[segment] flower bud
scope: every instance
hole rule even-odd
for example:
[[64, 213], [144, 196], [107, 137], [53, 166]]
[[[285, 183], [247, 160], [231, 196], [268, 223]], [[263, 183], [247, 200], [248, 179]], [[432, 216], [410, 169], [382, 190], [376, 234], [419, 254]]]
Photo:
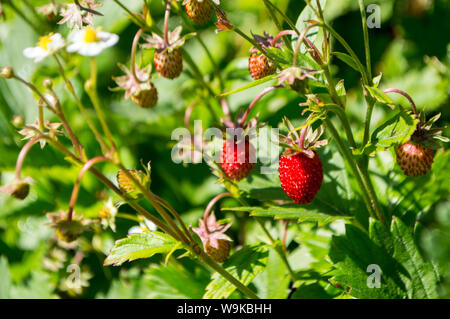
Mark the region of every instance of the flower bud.
[[43, 82], [43, 86], [48, 89], [51, 89], [53, 86], [53, 82], [50, 78], [46, 78]]
[[8, 66], [4, 66], [6, 67], [1, 68], [0, 72], [0, 76], [4, 78], [9, 79], [13, 77], [14, 76], [14, 72], [12, 68], [13, 67]]
[[25, 122], [24, 118], [21, 115], [15, 114], [12, 119], [11, 122], [12, 125], [17, 128], [22, 128], [24, 126]]

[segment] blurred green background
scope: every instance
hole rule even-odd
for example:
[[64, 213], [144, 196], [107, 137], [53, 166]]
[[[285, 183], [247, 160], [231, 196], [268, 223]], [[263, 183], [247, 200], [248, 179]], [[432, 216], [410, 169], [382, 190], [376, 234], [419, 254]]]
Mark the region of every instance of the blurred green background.
[[[32, 176], [35, 181], [27, 200], [19, 201], [0, 194], [0, 298], [51, 298], [55, 297], [112, 298], [128, 298], [201, 297], [209, 278], [208, 272], [194, 262], [183, 259], [184, 269], [171, 264], [165, 269], [158, 257], [126, 264], [121, 267], [103, 267], [103, 261], [114, 241], [125, 236], [135, 222], [117, 219], [117, 233], [110, 230], [83, 239], [78, 248], [58, 247], [44, 213], [67, 209], [73, 184], [80, 169], [72, 166], [54, 149], [34, 147], [25, 162], [23, 176]], [[185, 64], [185, 72], [175, 81], [157, 77], [154, 82], [159, 92], [159, 104], [152, 110], [140, 109], [130, 101], [123, 100], [123, 93], [108, 90], [116, 86], [110, 77], [122, 74], [116, 62], [129, 65], [130, 46], [137, 28], [113, 1], [101, 1], [104, 5], [99, 9], [105, 16], [97, 18], [95, 24], [121, 36], [118, 45], [102, 53], [99, 59], [99, 89], [114, 136], [119, 146], [121, 155], [128, 167], [138, 167], [141, 159], [152, 164], [152, 191], [172, 204], [189, 224], [196, 224], [209, 200], [223, 190], [206, 164], [184, 165], [173, 163], [170, 156], [172, 147], [171, 134], [173, 129], [183, 126], [184, 111], [197, 97], [205, 94], [191, 78], [189, 67]], [[381, 29], [370, 29], [374, 74], [383, 73], [382, 88], [395, 87], [409, 92], [420, 110], [430, 116], [442, 111], [439, 126], [446, 126], [450, 120], [449, 96], [450, 88], [450, 5], [448, 0], [381, 0], [365, 2], [379, 4], [381, 9]], [[62, 98], [66, 115], [87, 151], [88, 156], [99, 154], [99, 148], [75, 105], [65, 90], [56, 66], [50, 58], [38, 65], [22, 56], [21, 50], [36, 43], [40, 34], [56, 29], [66, 36], [68, 28], [34, 16], [26, 1], [13, 1], [14, 5], [37, 26], [35, 31], [8, 5], [3, 5], [4, 17], [0, 19], [0, 66], [11, 65], [22, 78], [31, 79], [40, 88], [44, 78], [53, 77], [58, 95]], [[22, 115], [29, 124], [37, 117], [36, 101], [28, 89], [16, 82], [0, 79], [0, 185], [12, 180], [17, 155], [24, 143], [10, 121], [15, 114]], [[251, 81], [247, 68], [249, 44], [231, 32], [216, 33], [213, 21], [202, 27], [185, 24], [178, 14], [173, 13], [170, 22], [171, 29], [183, 22], [185, 32], [195, 27], [212, 54], [225, 80], [225, 91], [239, 87]], [[450, 259], [450, 222], [449, 189], [448, 182], [433, 199], [431, 212], [427, 217], [433, 227], [423, 232], [421, 245], [426, 253], [442, 261], [447, 266]], [[359, 8], [356, 0], [329, 0], [325, 11], [326, 17], [355, 50], [363, 61], [364, 51]], [[248, 34], [261, 34], [264, 30], [274, 35], [277, 31], [261, 0], [229, 1], [223, 0], [223, 6], [232, 22]], [[337, 78], [344, 79], [348, 94], [348, 111], [358, 139], [362, 138], [362, 125], [365, 109], [357, 72], [335, 59], [332, 70]], [[276, 127], [284, 116], [297, 120], [300, 116], [298, 103], [303, 101], [294, 93], [281, 90], [271, 94], [258, 104], [261, 119]], [[109, 196], [101, 183], [86, 174], [75, 211], [94, 218]], [[220, 92], [214, 69], [198, 42], [191, 38], [185, 47], [216, 91]], [[89, 60], [79, 56], [69, 60], [66, 66], [83, 101], [90, 106], [87, 95], [82, 92], [82, 80], [89, 76]], [[262, 87], [257, 87], [231, 96], [228, 102], [233, 112], [246, 107]], [[304, 5], [300, 0], [273, 0], [295, 22]], [[208, 104], [218, 106], [207, 99], [193, 110], [192, 119], [201, 119], [205, 129], [213, 123]], [[67, 287], [66, 280], [74, 271], [66, 267], [79, 263], [83, 287], [79, 289]], [[164, 11], [163, 2], [151, 0], [151, 15], [161, 28]], [[380, 105], [374, 111], [373, 127], [387, 115], [388, 109]], [[151, 62], [151, 51], [140, 51], [138, 61], [144, 64]], [[132, 11], [140, 11], [142, 0], [129, 0], [125, 3]], [[106, 164], [101, 167], [109, 178], [115, 180], [116, 168]], [[314, 290], [306, 290], [299, 297], [323, 297]], [[404, 181], [405, 188], [412, 192], [420, 184]], [[32, 0], [33, 6], [44, 5], [48, 1]], [[393, 96], [396, 102], [407, 105], [404, 99]], [[383, 168], [398, 170], [392, 162]], [[237, 226], [233, 225], [233, 237], [238, 238]], [[126, 205], [119, 211], [133, 213]], [[448, 150], [443, 166], [448, 168]], [[249, 233], [258, 233], [249, 223]], [[336, 50], [343, 51], [338, 44], [334, 43]], [[56, 120], [46, 112], [46, 119]], [[446, 128], [444, 135], [449, 136], [450, 130]]]

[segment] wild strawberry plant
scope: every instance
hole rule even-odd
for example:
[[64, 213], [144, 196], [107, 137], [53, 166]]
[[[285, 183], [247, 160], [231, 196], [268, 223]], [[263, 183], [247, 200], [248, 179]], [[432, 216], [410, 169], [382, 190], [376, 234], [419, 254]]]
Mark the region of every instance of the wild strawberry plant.
[[[16, 65], [1, 67], [1, 76], [6, 80], [19, 82], [33, 92], [38, 116], [32, 124], [21, 123], [20, 116], [12, 121], [26, 141], [17, 157], [14, 179], [1, 190], [18, 200], [25, 200], [40, 179], [39, 169], [26, 176], [24, 170], [36, 145], [58, 151], [71, 166], [69, 199], [66, 207], [46, 215], [55, 235], [46, 255], [46, 266], [60, 271], [68, 252], [74, 252], [74, 263], [80, 265], [84, 255], [92, 251], [104, 257], [105, 277], [111, 277], [111, 265], [120, 267], [163, 255], [160, 268], [153, 263], [146, 271], [149, 285], [165, 284], [178, 292], [175, 296], [194, 298], [262, 297], [271, 298], [436, 298], [448, 294], [445, 284], [449, 277], [445, 262], [432, 253], [425, 254], [419, 240], [433, 213], [443, 221], [443, 235], [424, 231], [428, 241], [445, 241], [448, 224], [445, 198], [448, 194], [448, 152], [442, 149], [448, 140], [438, 126], [440, 114], [425, 114], [425, 105], [416, 104], [410, 94], [399, 88], [385, 86], [383, 74], [374, 74], [365, 2], [358, 0], [362, 23], [352, 27], [359, 28], [365, 53], [359, 53], [330, 22], [329, 4], [324, 0], [307, 0], [296, 8], [296, 21], [279, 6], [279, 1], [261, 0], [271, 19], [273, 35], [228, 13], [227, 4], [214, 0], [163, 1], [161, 20], [152, 12], [161, 1], [141, 1], [133, 9], [125, 2], [114, 0], [114, 12], [102, 12], [101, 2], [84, 0], [71, 3], [50, 2], [36, 9], [29, 1], [28, 8], [37, 15], [44, 14], [48, 20], [43, 27], [22, 16], [40, 36], [36, 46], [23, 49], [23, 55], [38, 64], [45, 63], [31, 79], [22, 76]], [[128, 101], [126, 112], [142, 118], [167, 105], [167, 101], [183, 104], [176, 124], [162, 119], [164, 130], [183, 125], [188, 135], [170, 150], [166, 148], [158, 153], [133, 154], [130, 149], [131, 138], [120, 139], [120, 131], [131, 124], [115, 115], [101, 91], [115, 92]], [[154, 176], [167, 177], [171, 173], [151, 164], [160, 158], [186, 163], [188, 170], [204, 159], [209, 166], [213, 183], [204, 191], [213, 198], [201, 209], [189, 214], [156, 193]], [[243, 69], [247, 83], [236, 87], [228, 65], [218, 64], [202, 32], [215, 27], [214, 37], [236, 39], [250, 47]], [[84, 180], [93, 177], [103, 185], [100, 195], [88, 194], [96, 198], [94, 207], [84, 212], [79, 199]], [[119, 9], [132, 24], [124, 39], [96, 22], [102, 19], [115, 19]], [[351, 104], [344, 77], [339, 79], [335, 63], [348, 69], [357, 78], [359, 101]], [[108, 229], [116, 232], [123, 220], [136, 224], [128, 235], [108, 245], [103, 239]], [[283, 102], [295, 106], [291, 112], [280, 106], [275, 114], [258, 107], [265, 98], [278, 95]], [[113, 61], [101, 57], [120, 41], [126, 41], [129, 50]], [[77, 289], [59, 285], [57, 289], [73, 296], [79, 295], [91, 276], [83, 272]], [[216, 128], [209, 137], [196, 134], [196, 118], [207, 119], [202, 128]], [[242, 112], [237, 109], [235, 96], [252, 97]], [[207, 76], [198, 65], [201, 58], [209, 61], [211, 69]], [[101, 67], [105, 64], [114, 64], [114, 71], [106, 79]], [[214, 210], [220, 202], [226, 202], [219, 215], [229, 217], [217, 220]], [[14, 1], [3, 1], [5, 7], [22, 14]], [[158, 87], [162, 81], [174, 81], [175, 86]], [[191, 52], [191, 43], [197, 43], [203, 51]], [[174, 191], [184, 187], [176, 175]], [[364, 116], [357, 117], [352, 109], [364, 110]], [[69, 112], [82, 120], [75, 123]], [[435, 60], [435, 65], [445, 69], [445, 65]], [[268, 131], [270, 139], [260, 139]], [[173, 140], [182, 135], [172, 134]], [[163, 293], [151, 296], [165, 297]]]

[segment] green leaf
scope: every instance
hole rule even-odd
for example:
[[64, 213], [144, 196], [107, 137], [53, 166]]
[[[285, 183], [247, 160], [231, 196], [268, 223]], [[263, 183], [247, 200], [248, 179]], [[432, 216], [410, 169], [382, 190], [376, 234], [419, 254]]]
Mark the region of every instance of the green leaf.
[[[406, 294], [404, 284], [399, 273], [405, 273], [405, 271], [399, 263], [391, 256], [387, 253], [385, 249], [372, 241], [367, 234], [357, 227], [350, 225], [346, 225], [346, 236], [334, 236], [332, 240], [329, 256], [337, 268], [333, 273], [335, 282], [343, 284], [349, 288], [351, 295], [358, 298], [403, 298]], [[369, 276], [374, 272], [368, 271], [368, 265], [376, 265], [381, 269], [380, 280], [380, 288], [373, 287], [369, 287], [368, 282]]]
[[274, 249], [270, 249], [269, 253], [268, 262], [265, 271], [255, 278], [254, 283], [258, 290], [258, 296], [263, 299], [284, 299], [288, 296], [289, 290], [289, 286], [290, 278], [288, 275], [287, 268], [278, 254]]
[[408, 275], [405, 279], [409, 298], [419, 299], [429, 299], [438, 298], [437, 289], [437, 285], [438, 279], [431, 264], [424, 261], [418, 250], [411, 230], [407, 228], [405, 224], [399, 219], [395, 217], [391, 225], [391, 231], [393, 236], [394, 250], [394, 257], [404, 266], [408, 273]]
[[267, 217], [272, 217], [276, 219], [294, 219], [300, 222], [317, 222], [321, 224], [326, 224], [336, 220], [343, 219], [351, 219], [347, 216], [331, 215], [319, 212], [319, 209], [315, 208], [309, 209], [304, 207], [308, 207], [308, 204], [303, 207], [296, 204], [291, 205], [280, 206], [258, 207], [242, 207], [226, 208], [226, 210], [237, 211], [243, 211], [250, 212], [252, 216]]
[[[223, 265], [226, 270], [243, 284], [246, 286], [260, 273], [264, 270], [267, 265], [269, 252], [267, 246], [261, 243], [257, 243], [249, 246], [245, 246], [230, 257]], [[211, 281], [206, 288], [206, 292], [203, 297], [206, 299], [220, 299], [229, 297], [237, 288], [218, 273], [213, 273]]]
[[376, 87], [372, 87], [365, 85], [365, 87], [371, 96], [379, 102], [388, 105], [391, 109], [395, 109], [395, 104], [391, 98], [381, 90]]
[[385, 149], [397, 144], [401, 144], [406, 142], [414, 132], [418, 123], [418, 119], [414, 118], [408, 113], [403, 110], [400, 110], [391, 118], [379, 126], [373, 133], [371, 137], [371, 142], [364, 148], [363, 153], [369, 155]]
[[340, 80], [336, 85], [335, 89], [342, 103], [342, 105], [346, 106], [347, 99], [347, 95], [344, 83], [344, 80]]
[[159, 253], [168, 253], [172, 251], [175, 246], [177, 248], [178, 242], [170, 236], [157, 231], [150, 231], [142, 233], [134, 233], [123, 239], [117, 240], [109, 255], [104, 262], [105, 265], [113, 265], [118, 266], [126, 261], [130, 261], [142, 258], [148, 258]]
[[[304, 29], [310, 24], [306, 21], [312, 20], [316, 18], [315, 14], [313, 10], [310, 6], [306, 5], [298, 17], [296, 24], [296, 28], [300, 33]], [[320, 45], [323, 39], [323, 34], [319, 27], [314, 27], [307, 31], [309, 32], [306, 35], [309, 39], [316, 47], [320, 48]], [[320, 0], [320, 4], [322, 9], [324, 9], [327, 1], [325, 0]], [[300, 53], [305, 53], [306, 49], [303, 47], [301, 47]], [[313, 6], [317, 9], [317, 7], [314, 2]], [[296, 44], [293, 43], [294, 48]]]
[[196, 299], [202, 298], [206, 286], [209, 282], [209, 272], [201, 267], [195, 268], [191, 270], [187, 266], [181, 267], [181, 264], [172, 263], [166, 266], [158, 265], [152, 265], [145, 273], [150, 276], [147, 285], [151, 291], [147, 298], [157, 298], [172, 299], [176, 298], [181, 299], [191, 298]]
[[251, 88], [259, 85], [269, 81], [273, 79], [277, 76], [277, 74], [273, 74], [252, 82], [241, 87], [225, 93], [218, 95], [218, 97], [222, 97], [237, 93]]
[[334, 55], [343, 62], [350, 66], [351, 67], [358, 72], [359, 72], [358, 66], [357, 65], [354, 59], [349, 55], [345, 53], [339, 52], [333, 52], [332, 54]]

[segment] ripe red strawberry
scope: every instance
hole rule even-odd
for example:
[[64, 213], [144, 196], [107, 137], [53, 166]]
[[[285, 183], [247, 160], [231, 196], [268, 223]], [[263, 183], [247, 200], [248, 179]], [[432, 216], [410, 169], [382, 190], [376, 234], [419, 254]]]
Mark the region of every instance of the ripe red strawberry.
[[213, 247], [208, 241], [205, 245], [205, 250], [208, 255], [214, 260], [217, 262], [221, 263], [227, 260], [230, 253], [231, 247], [230, 241], [222, 239], [220, 239], [216, 242], [218, 242], [218, 246], [217, 248]]
[[186, 12], [191, 20], [198, 24], [206, 24], [210, 20], [212, 13], [214, 9], [213, 5], [207, 0], [187, 0], [182, 3], [185, 5]]
[[173, 49], [174, 50], [165, 49], [161, 52], [155, 51], [154, 58], [154, 64], [158, 73], [167, 78], [172, 79], [178, 77], [181, 73], [183, 69], [183, 63], [181, 51], [177, 48]]
[[405, 175], [410, 176], [419, 176], [427, 173], [431, 168], [433, 161], [434, 156], [433, 149], [425, 147], [419, 144], [414, 144], [409, 141], [397, 147], [396, 152], [397, 162], [403, 171]]
[[132, 101], [137, 105], [143, 108], [150, 108], [154, 107], [157, 103], [158, 99], [158, 94], [157, 90], [154, 86], [153, 83], [150, 83], [150, 88], [144, 90], [138, 91], [138, 93], [131, 96]]
[[288, 196], [295, 202], [299, 204], [307, 204], [311, 202], [320, 188], [323, 180], [323, 172], [321, 160], [315, 151], [308, 152], [296, 152], [291, 155], [289, 151], [281, 155], [279, 163], [279, 178], [283, 189]]
[[269, 60], [265, 55], [256, 53], [252, 53], [249, 59], [249, 70], [251, 75], [254, 80], [257, 80], [263, 78], [267, 76], [275, 73], [276, 69], [276, 65], [273, 63], [269, 61]]
[[250, 173], [255, 164], [250, 162], [254, 158], [255, 150], [252, 144], [247, 140], [240, 142], [235, 142], [231, 139], [227, 139], [223, 144], [222, 148], [221, 157], [221, 166], [226, 175], [231, 179], [238, 181], [247, 177]]

